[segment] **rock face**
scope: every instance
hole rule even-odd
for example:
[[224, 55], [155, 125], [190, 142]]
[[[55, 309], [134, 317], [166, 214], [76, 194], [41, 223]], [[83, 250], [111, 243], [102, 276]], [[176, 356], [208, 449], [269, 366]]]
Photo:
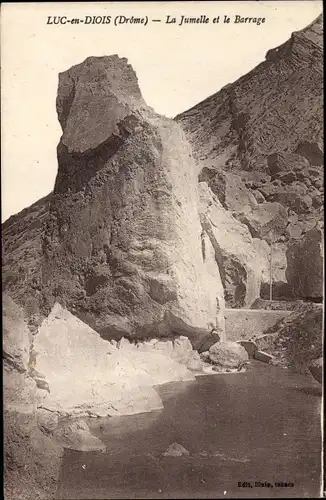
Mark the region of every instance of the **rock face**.
[[97, 451], [105, 452], [106, 446], [97, 437], [92, 435], [88, 426], [86, 422], [79, 420], [65, 425], [55, 431], [55, 438], [64, 448], [71, 449], [78, 451], [82, 451], [86, 452]]
[[125, 338], [116, 343], [102, 339], [99, 334], [58, 304], [56, 304], [49, 315], [43, 322], [38, 333], [34, 337], [32, 356], [35, 376], [44, 381], [48, 390], [38, 387], [37, 406], [48, 411], [55, 412], [63, 416], [105, 416], [128, 415], [162, 408], [162, 401], [153, 386], [172, 381], [194, 380], [193, 371], [200, 371], [202, 366], [198, 353], [194, 352], [188, 338], [181, 337], [171, 341], [159, 341], [154, 339], [141, 343], [131, 343]]
[[199, 186], [201, 203], [200, 208], [203, 231], [202, 236], [202, 243], [204, 252], [207, 245], [211, 244], [215, 252], [215, 259], [218, 263], [222, 282], [224, 288], [226, 307], [239, 307], [250, 306], [259, 295], [262, 281], [268, 280], [268, 245], [257, 245], [247, 226], [238, 221], [231, 213], [225, 210], [217, 198], [205, 182], [201, 182]]
[[286, 273], [288, 281], [293, 290], [293, 294], [300, 297], [313, 298], [322, 298], [323, 294], [323, 263], [324, 247], [323, 249], [324, 236], [322, 230], [314, 229], [306, 233], [305, 237], [298, 241], [294, 241], [289, 245], [287, 253], [287, 268]]
[[56, 299], [73, 311], [77, 311], [84, 320], [107, 338], [163, 336], [173, 333], [205, 332], [222, 319], [224, 300], [217, 263], [212, 274], [203, 259], [200, 240], [201, 230], [197, 181], [198, 170], [190, 148], [180, 127], [174, 122], [159, 116], [146, 106], [141, 96], [135, 73], [125, 59], [112, 57], [90, 58], [60, 75], [57, 103], [58, 117], [64, 131], [58, 147], [58, 173], [51, 201], [43, 239], [43, 286], [50, 306]]
[[52, 498], [55, 494], [57, 481], [59, 476], [60, 465], [63, 449], [54, 443], [43, 433], [36, 416], [37, 407], [36, 403], [37, 389], [36, 384], [29, 372], [29, 363], [31, 343], [31, 336], [22, 311], [9, 296], [3, 295], [3, 378], [4, 400], [4, 451], [5, 495], [8, 500], [24, 499], [31, 500], [35, 498], [44, 499]]
[[[268, 52], [264, 61], [249, 73], [212, 96], [176, 117], [176, 121], [182, 125], [193, 148], [195, 156], [202, 168], [199, 178], [200, 182], [206, 182], [226, 209], [249, 228], [252, 236], [270, 243], [288, 245], [294, 239], [304, 238], [306, 233], [319, 224], [323, 224], [323, 211], [322, 207], [324, 193], [323, 182], [323, 42], [322, 15], [308, 27], [292, 34], [291, 38], [281, 46]], [[293, 295], [284, 275], [283, 263], [286, 251], [285, 247], [282, 258], [274, 262], [274, 298]]]

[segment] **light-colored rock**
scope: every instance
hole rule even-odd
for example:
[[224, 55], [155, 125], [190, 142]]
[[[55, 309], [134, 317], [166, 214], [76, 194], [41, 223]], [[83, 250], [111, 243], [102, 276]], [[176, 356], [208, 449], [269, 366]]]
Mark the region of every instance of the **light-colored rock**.
[[309, 367], [309, 369], [313, 377], [321, 384], [322, 384], [323, 380], [323, 358], [319, 358], [319, 359], [313, 361]]
[[178, 362], [185, 365], [190, 371], [202, 371], [202, 362], [199, 353], [193, 349], [192, 345], [187, 337], [180, 337], [174, 340], [173, 345], [172, 358]]
[[24, 414], [34, 414], [36, 407], [35, 403], [36, 389], [36, 382], [28, 375], [31, 339], [31, 335], [24, 318], [23, 310], [8, 296], [4, 293], [3, 298], [3, 385], [4, 407], [6, 411], [17, 412]]
[[[172, 381], [193, 380], [194, 376], [184, 363], [196, 358], [188, 339], [179, 339], [175, 358], [170, 351], [157, 349], [157, 343], [152, 344], [151, 348], [141, 349], [126, 343], [109, 354], [107, 347], [108, 343], [87, 325], [56, 303], [48, 318], [44, 320], [34, 340], [34, 351], [36, 359], [35, 369], [44, 375], [50, 391], [38, 390], [38, 406], [65, 415], [95, 415], [99, 416], [133, 414], [162, 408], [162, 401], [152, 386]], [[184, 353], [186, 359], [181, 358]]]
[[117, 342], [117, 349], [124, 349], [132, 347], [129, 341], [129, 340], [123, 337]]
[[239, 344], [235, 342], [219, 342], [210, 347], [209, 352], [209, 356], [210, 362], [222, 369], [237, 369], [241, 363], [245, 362], [249, 359], [247, 352], [244, 347]]
[[176, 457], [185, 456], [189, 456], [190, 454], [190, 452], [181, 445], [179, 443], [173, 442], [175, 443], [171, 444], [163, 454], [163, 456], [169, 456]]
[[257, 206], [257, 201], [254, 195], [247, 189], [240, 176], [229, 173], [217, 172], [215, 176], [211, 178], [208, 184], [212, 191], [218, 198], [220, 202], [224, 207], [232, 212], [245, 213], [249, 212]]
[[85, 421], [77, 421], [65, 425], [57, 430], [54, 435], [57, 441], [65, 448], [79, 451], [88, 452], [97, 451], [106, 452], [106, 446], [96, 436], [92, 435], [88, 426]]
[[263, 239], [270, 243], [270, 233], [273, 232], [273, 237], [275, 241], [284, 233], [288, 220], [287, 211], [284, 206], [279, 203], [271, 203], [267, 202], [260, 204], [249, 212], [239, 217], [239, 220], [248, 226], [250, 232], [253, 237]]
[[31, 340], [31, 335], [25, 321], [23, 312], [21, 308], [17, 306], [14, 302], [8, 295], [4, 294], [2, 299], [3, 311], [3, 358], [12, 368], [24, 373], [28, 368], [30, 344]]
[[268, 273], [268, 257], [265, 253], [261, 254], [257, 253], [264, 250], [256, 248], [248, 228], [226, 211], [207, 185], [203, 181], [199, 185], [201, 197], [201, 215], [202, 225], [205, 232], [215, 250], [215, 258], [219, 266], [221, 278], [225, 291], [226, 304], [230, 307], [241, 307], [251, 305], [260, 294], [260, 289], [263, 273]]
[[323, 232], [316, 228], [307, 232], [302, 240], [295, 241], [290, 244], [286, 253], [287, 261], [286, 277], [292, 289], [294, 296], [303, 297], [323, 297]]

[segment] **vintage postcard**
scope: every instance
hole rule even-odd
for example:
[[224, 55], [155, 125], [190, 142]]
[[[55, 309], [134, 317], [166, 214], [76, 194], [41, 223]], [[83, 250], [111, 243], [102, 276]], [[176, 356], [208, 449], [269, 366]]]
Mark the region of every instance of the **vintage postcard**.
[[2, 229], [4, 441], [4, 494], [6, 500], [64, 500], [241, 498], [324, 498], [323, 439], [324, 142], [323, 133], [323, 11], [322, 1], [258, 1], [2, 3], [1, 16]]

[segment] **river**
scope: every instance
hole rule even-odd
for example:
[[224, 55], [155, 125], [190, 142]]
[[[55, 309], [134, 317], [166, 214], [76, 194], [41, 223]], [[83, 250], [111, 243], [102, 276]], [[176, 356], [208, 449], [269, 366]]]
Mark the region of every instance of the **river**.
[[[165, 384], [157, 389], [164, 402], [164, 410], [131, 416], [89, 420], [91, 431], [107, 445], [107, 453], [87, 453], [65, 450], [57, 496], [61, 500], [189, 498], [312, 498], [320, 496], [321, 455], [321, 389], [318, 383], [305, 376], [291, 373], [281, 368], [253, 361], [247, 372], [204, 376], [198, 377], [196, 381]], [[173, 457], [163, 457], [162, 453], [175, 441], [191, 452], [189, 456]], [[293, 485], [278, 487], [274, 482], [281, 482]]]

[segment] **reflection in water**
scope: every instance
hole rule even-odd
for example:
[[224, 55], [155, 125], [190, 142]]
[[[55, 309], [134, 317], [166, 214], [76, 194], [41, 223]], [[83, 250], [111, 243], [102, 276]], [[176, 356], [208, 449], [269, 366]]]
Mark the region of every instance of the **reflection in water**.
[[[164, 409], [150, 413], [125, 417], [90, 420], [92, 430], [107, 446], [107, 454], [66, 451], [63, 463], [58, 498], [66, 499], [163, 498], [255, 498], [315, 497], [319, 495], [321, 443], [320, 428], [320, 400], [317, 383], [304, 376], [293, 374], [276, 367], [255, 363], [248, 372], [200, 377], [196, 381], [183, 383], [172, 383], [156, 388], [164, 402]], [[190, 452], [190, 456], [174, 457], [163, 456], [164, 451], [174, 442], [180, 444]], [[294, 483], [293, 487], [275, 487], [275, 482]], [[270, 482], [273, 487], [264, 486], [254, 487], [255, 482]], [[247, 483], [253, 487], [238, 487], [238, 483]]]

